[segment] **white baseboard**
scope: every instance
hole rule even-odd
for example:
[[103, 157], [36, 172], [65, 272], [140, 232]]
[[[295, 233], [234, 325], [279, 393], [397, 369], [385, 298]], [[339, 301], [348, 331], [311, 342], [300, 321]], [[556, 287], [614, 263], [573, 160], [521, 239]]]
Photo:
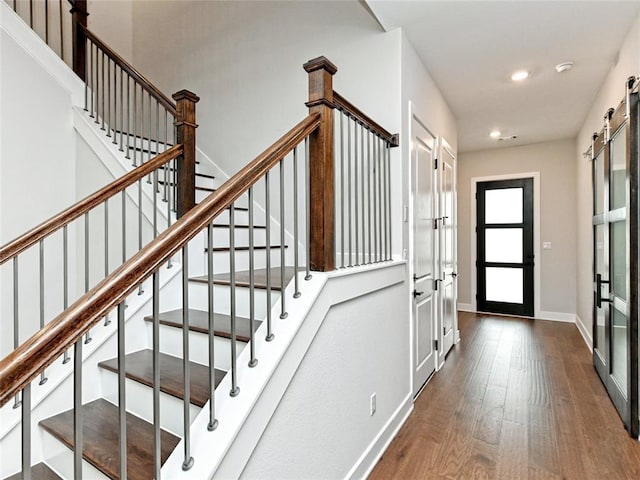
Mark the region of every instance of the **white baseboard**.
[[[533, 317], [538, 320], [558, 321], [559, 322], [575, 323], [575, 319], [576, 315], [571, 313], [540, 311]], [[477, 313], [481, 313], [470, 304], [458, 303], [457, 306], [458, 311]], [[521, 317], [517, 315], [490, 313], [490, 315], [513, 317]], [[526, 316], [521, 318], [527, 318]]]
[[576, 317], [576, 325], [585, 342], [587, 346], [592, 353], [593, 350], [593, 342], [591, 333], [585, 326], [583, 322], [577, 314]]
[[572, 313], [555, 312], [545, 311], [539, 311], [535, 318], [541, 320], [555, 321], [562, 322], [571, 323], [575, 323], [576, 315]]
[[413, 405], [412, 396], [410, 393], [403, 401], [376, 437], [366, 449], [345, 477], [347, 479], [363, 479], [367, 478], [381, 457], [406, 421], [413, 410]]
[[470, 312], [474, 312], [475, 310], [471, 304], [463, 303], [459, 303], [458, 301], [457, 306], [457, 310], [459, 311]]

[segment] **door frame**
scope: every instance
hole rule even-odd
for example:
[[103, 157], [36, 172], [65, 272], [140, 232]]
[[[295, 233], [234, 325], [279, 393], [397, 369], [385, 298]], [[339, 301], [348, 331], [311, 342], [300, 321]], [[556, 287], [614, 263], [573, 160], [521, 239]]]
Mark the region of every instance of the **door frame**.
[[[415, 252], [414, 239], [414, 213], [415, 215], [413, 190], [414, 174], [412, 166], [412, 144], [414, 132], [413, 125], [414, 120], [430, 135], [434, 138], [434, 145], [433, 152], [437, 157], [439, 150], [439, 138], [428, 125], [417, 116], [414, 106], [412, 101], [408, 101], [408, 135], [407, 156], [409, 160], [407, 167], [408, 195], [408, 201], [403, 213], [403, 219], [408, 225], [408, 237], [406, 258], [408, 266], [408, 278], [410, 279], [407, 291], [407, 300], [409, 305], [410, 329], [409, 342], [410, 374], [410, 389], [413, 395], [414, 385], [414, 378], [415, 352], [414, 345], [416, 333], [415, 330], [414, 299], [411, 293], [413, 291], [414, 259]], [[434, 355], [435, 368], [434, 373], [439, 370], [438, 353]], [[433, 374], [422, 387], [422, 389], [414, 395], [414, 399], [418, 397], [422, 390], [429, 382]], [[438, 199], [434, 197], [434, 208], [438, 207]], [[438, 240], [434, 234], [435, 249]], [[437, 334], [437, 317], [436, 320], [436, 328], [433, 334]]]
[[533, 194], [534, 198], [533, 207], [533, 215], [534, 227], [533, 231], [534, 253], [535, 262], [534, 269], [534, 313], [533, 318], [539, 318], [541, 310], [540, 307], [540, 289], [541, 285], [540, 276], [542, 258], [540, 254], [540, 172], [524, 172], [518, 173], [478, 177], [471, 177], [471, 184], [470, 204], [471, 218], [470, 240], [471, 250], [471, 273], [470, 277], [471, 287], [471, 309], [477, 312], [477, 269], [476, 265], [477, 255], [476, 235], [477, 219], [477, 205], [476, 200], [477, 184], [483, 182], [531, 178], [533, 179]]

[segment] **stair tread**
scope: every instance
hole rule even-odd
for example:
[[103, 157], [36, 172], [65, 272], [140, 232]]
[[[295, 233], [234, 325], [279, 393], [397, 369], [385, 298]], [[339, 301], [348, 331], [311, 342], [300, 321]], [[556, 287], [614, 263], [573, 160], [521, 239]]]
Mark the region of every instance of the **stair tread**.
[[[103, 399], [98, 399], [82, 406], [83, 444], [83, 458], [111, 479], [119, 479], [119, 412], [117, 407]], [[154, 430], [153, 425], [127, 412], [126, 424], [127, 428], [127, 475], [130, 480], [146, 480], [154, 476], [153, 440]], [[40, 426], [72, 450], [74, 445], [73, 409], [40, 421]], [[161, 463], [164, 463], [179, 442], [180, 438], [161, 429]]]
[[[184, 399], [183, 372], [182, 359], [162, 353], [159, 354], [160, 379], [160, 391], [180, 399]], [[146, 349], [125, 355], [125, 365], [126, 377], [150, 387], [153, 387], [153, 353], [151, 349]], [[190, 402], [196, 406], [203, 407], [209, 399], [208, 367], [190, 361]], [[99, 363], [98, 367], [117, 373], [118, 369], [118, 359], [114, 358]], [[221, 382], [226, 372], [215, 368], [215, 382], [216, 386]]]
[[[208, 312], [195, 309], [189, 309], [189, 330], [205, 334], [209, 334], [208, 317]], [[214, 313], [214, 335], [226, 338], [231, 338], [231, 316], [219, 313]], [[163, 325], [179, 328], [183, 327], [182, 314], [182, 308], [174, 310], [160, 313], [159, 318], [159, 323]], [[238, 341], [245, 342], [249, 342], [250, 338], [250, 320], [247, 318], [236, 316], [236, 337]], [[254, 328], [256, 331], [262, 322], [258, 320], [254, 320]], [[146, 316], [145, 321], [152, 321], [152, 316]]]
[[[33, 465], [31, 470], [32, 480], [61, 480], [61, 478], [44, 463], [38, 463], [40, 464]], [[21, 474], [20, 472], [6, 478], [5, 480], [21, 480]]]
[[[255, 288], [265, 289], [267, 286], [267, 269], [254, 269], [254, 284]], [[235, 273], [235, 285], [242, 287], [250, 287], [249, 270], [245, 271], [239, 271]], [[271, 286], [272, 290], [280, 290], [280, 267], [274, 267], [270, 269], [269, 275], [271, 280]], [[231, 281], [229, 273], [214, 274], [214, 283], [218, 285], [230, 285]], [[294, 267], [285, 267], [285, 285], [294, 277]], [[203, 283], [207, 283], [208, 279], [206, 275], [189, 278], [192, 281]]]
[[[214, 252], [226, 252], [230, 251], [230, 247], [215, 247], [211, 250]], [[248, 251], [250, 246], [236, 246], [235, 249], [237, 251]], [[261, 245], [259, 246], [254, 246], [254, 250], [266, 250], [266, 245]], [[273, 249], [279, 249], [282, 247], [279, 245], [271, 245], [270, 248]], [[207, 253], [208, 251], [208, 247], [203, 250]], [[284, 245], [285, 250], [289, 246]]]

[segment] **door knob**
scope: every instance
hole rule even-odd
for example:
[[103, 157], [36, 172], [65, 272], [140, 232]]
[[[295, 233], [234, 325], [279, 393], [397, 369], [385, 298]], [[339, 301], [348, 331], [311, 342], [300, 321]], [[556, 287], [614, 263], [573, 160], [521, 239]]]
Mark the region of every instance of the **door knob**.
[[413, 293], [413, 297], [415, 298], [422, 295], [423, 293], [424, 295], [424, 291], [420, 291], [414, 290]]
[[455, 278], [459, 275], [455, 272], [452, 272], [450, 275], [454, 278]]

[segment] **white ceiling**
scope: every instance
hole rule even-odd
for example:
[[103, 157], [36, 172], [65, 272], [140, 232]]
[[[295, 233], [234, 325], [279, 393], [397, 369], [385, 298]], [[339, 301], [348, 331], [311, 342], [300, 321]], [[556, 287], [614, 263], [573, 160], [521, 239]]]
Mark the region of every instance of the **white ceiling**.
[[[615, 62], [624, 39], [640, 10], [640, 1], [432, 1], [366, 0], [372, 11], [387, 32], [401, 26], [444, 96], [458, 121], [458, 145], [460, 151], [470, 151], [501, 146], [512, 146], [575, 137], [608, 71]], [[489, 138], [489, 132], [497, 127], [505, 135], [518, 135], [518, 140], [497, 142]], [[511, 73], [518, 69], [528, 69], [532, 75], [525, 82], [517, 84], [510, 80]], [[561, 74], [555, 72], [555, 64], [571, 60], [576, 64], [572, 70]], [[620, 98], [624, 96], [624, 86], [620, 85]]]

